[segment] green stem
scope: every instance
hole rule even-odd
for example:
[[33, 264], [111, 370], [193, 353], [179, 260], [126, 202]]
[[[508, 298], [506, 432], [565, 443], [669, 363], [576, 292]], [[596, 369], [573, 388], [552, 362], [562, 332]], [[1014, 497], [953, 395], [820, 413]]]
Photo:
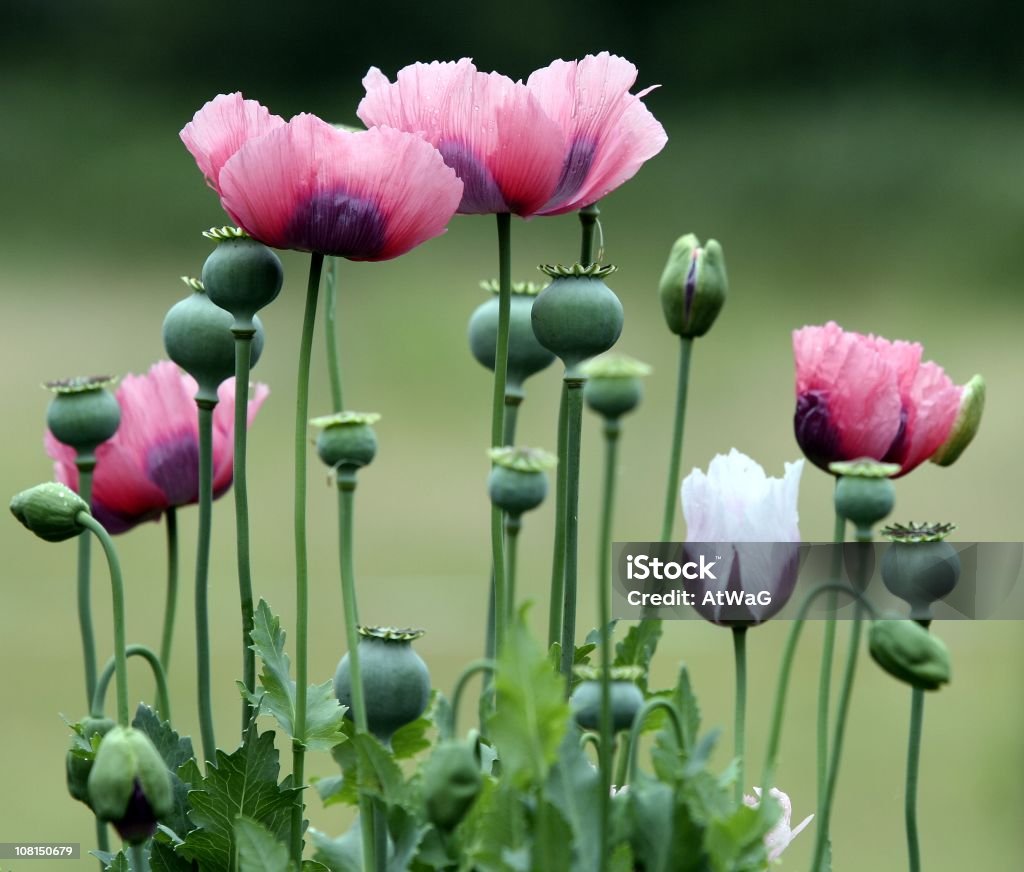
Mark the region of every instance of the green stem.
[[165, 673], [169, 672], [176, 612], [179, 572], [179, 555], [176, 508], [172, 506], [165, 511], [167, 558], [167, 584], [160, 654], [161, 664]]
[[127, 689], [127, 674], [125, 644], [125, 611], [123, 578], [118, 557], [112, 539], [100, 523], [89, 513], [82, 511], [78, 515], [76, 520], [94, 534], [100, 542], [108, 563], [112, 592], [115, 672], [118, 723], [123, 726], [127, 726], [130, 719]]
[[912, 693], [912, 700], [906, 775], [905, 816], [908, 851], [908, 872], [920, 872], [920, 854], [916, 806], [925, 694], [922, 688], [913, 688]]
[[[96, 817], [95, 822], [95, 827], [97, 846], [98, 850], [102, 852], [109, 852], [109, 839], [107, 826], [106, 822]], [[101, 872], [106, 872], [107, 864], [101, 860], [100, 865]]]
[[459, 676], [455, 685], [452, 697], [450, 722], [446, 727], [443, 723], [441, 727], [442, 731], [447, 730], [446, 738], [453, 738], [457, 733], [457, 720], [462, 696], [469, 680], [478, 672], [486, 672], [492, 676], [497, 666], [492, 659], [479, 659], [468, 664]]
[[670, 457], [670, 465], [661, 536], [662, 541], [670, 541], [674, 522], [676, 506], [679, 500], [679, 481], [687, 400], [692, 339], [685, 337], [681, 338], [674, 423]]
[[130, 853], [132, 858], [131, 862], [132, 872], [149, 872], [149, 866], [144, 849], [144, 843], [131, 846]]
[[654, 697], [648, 700], [634, 718], [629, 735], [629, 752], [628, 783], [632, 783], [636, 774], [638, 746], [643, 724], [649, 714], [660, 708], [666, 711], [678, 745], [681, 748], [685, 747], [682, 725], [676, 708], [667, 699]]
[[337, 300], [337, 268], [338, 258], [333, 257], [329, 260], [325, 283], [325, 333], [328, 369], [333, 411], [340, 412], [344, 409], [343, 398], [341, 369], [338, 345], [336, 320]]
[[[233, 483], [236, 517], [236, 536], [239, 594], [240, 600], [243, 684], [248, 695], [255, 694], [255, 653], [252, 647], [251, 633], [253, 628], [254, 613], [251, 571], [246, 463], [247, 443], [249, 378], [252, 342], [255, 329], [236, 328], [232, 331], [235, 338], [235, 389]], [[241, 706], [241, 732], [242, 738], [254, 712], [248, 698], [243, 698]]]
[[[171, 721], [170, 699], [165, 671], [158, 655], [148, 647], [140, 644], [127, 645], [125, 652], [126, 658], [137, 656], [145, 660], [150, 666], [155, 680], [157, 691], [156, 707], [164, 721]], [[98, 679], [90, 710], [91, 717], [102, 718], [105, 707], [104, 702], [109, 683], [116, 669], [116, 658], [112, 657], [105, 665]]]
[[568, 385], [563, 381], [558, 416], [556, 486], [555, 524], [549, 609], [548, 648], [561, 639], [564, 587], [565, 545], [566, 468], [568, 401]]
[[[83, 652], [83, 660], [87, 701], [91, 701], [96, 686], [96, 664], [95, 641], [91, 611], [91, 537], [81, 534], [78, 538], [77, 567], [77, 597], [78, 615]], [[95, 467], [95, 456], [90, 452], [79, 452], [75, 460], [79, 475], [79, 494], [85, 503], [91, 506], [93, 471]]]
[[208, 598], [208, 583], [212, 514], [212, 420], [215, 401], [197, 398], [199, 429], [199, 526], [197, 542], [195, 582], [195, 603], [198, 709], [203, 754], [206, 761], [215, 761], [216, 746], [212, 712]]
[[506, 625], [514, 620], [516, 603], [515, 599], [516, 584], [518, 535], [521, 528], [521, 518], [517, 516], [506, 515], [505, 519], [506, 551], [506, 596], [505, 619]]
[[747, 689], [747, 669], [746, 644], [747, 626], [733, 626], [732, 631], [733, 637], [736, 681], [735, 686], [735, 718], [734, 741], [734, 756], [737, 762], [737, 776], [735, 790], [737, 806], [743, 803], [745, 783], [744, 775], [745, 765], [745, 720]]
[[307, 437], [311, 352], [323, 259], [323, 254], [313, 252], [311, 258], [300, 345], [298, 365], [294, 443], [294, 524], [296, 583], [296, 694], [293, 745], [293, 785], [299, 788], [291, 822], [291, 845], [293, 860], [301, 865], [304, 807], [303, 795], [306, 717], [308, 598], [308, 566], [306, 509]]
[[596, 226], [600, 212], [596, 202], [579, 210], [579, 218], [581, 225], [581, 249], [580, 262], [582, 266], [588, 266], [593, 263], [594, 259], [593, 243]]
[[571, 675], [575, 652], [575, 639], [577, 584], [579, 481], [584, 379], [566, 374], [564, 381], [568, 389], [566, 440], [565, 536], [565, 563], [561, 642], [561, 672], [565, 680], [567, 694], [571, 683]]

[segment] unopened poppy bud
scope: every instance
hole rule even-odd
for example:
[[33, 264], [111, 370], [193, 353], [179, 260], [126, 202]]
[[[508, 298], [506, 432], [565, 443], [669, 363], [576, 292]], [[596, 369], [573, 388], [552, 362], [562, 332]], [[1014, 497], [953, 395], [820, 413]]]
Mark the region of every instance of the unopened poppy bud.
[[838, 514], [856, 525], [858, 536], [870, 536], [873, 525], [883, 519], [891, 512], [895, 502], [895, 488], [889, 477], [899, 472], [900, 467], [896, 464], [882, 463], [869, 458], [859, 460], [834, 462], [829, 465], [829, 471], [839, 477], [834, 494], [834, 504]]
[[940, 640], [915, 621], [909, 620], [886, 619], [873, 622], [869, 634], [869, 648], [872, 658], [890, 675], [914, 687], [926, 690], [935, 690], [950, 680], [951, 670], [948, 649]]
[[479, 763], [472, 747], [462, 741], [443, 741], [437, 747], [424, 766], [423, 777], [423, 795], [429, 820], [443, 831], [450, 831], [461, 821], [479, 794], [482, 787], [482, 779]]
[[[66, 756], [66, 780], [69, 793], [74, 799], [89, 804], [87, 782], [96, 756], [91, 749], [94, 736], [103, 737], [115, 726], [115, 722], [108, 718], [85, 717], [76, 727], [79, 738], [74, 738], [72, 746]], [[90, 746], [90, 750], [81, 747], [83, 741]]]
[[665, 318], [670, 330], [684, 338], [702, 337], [712, 326], [724, 304], [728, 285], [722, 249], [716, 240], [709, 240], [703, 248], [694, 234], [688, 234], [681, 237], [674, 243], [660, 281], [659, 292]]
[[372, 425], [380, 419], [380, 414], [344, 411], [336, 414], [311, 419], [310, 424], [321, 430], [316, 443], [318, 457], [330, 468], [360, 468], [370, 463], [375, 457], [378, 446], [377, 438]]
[[47, 482], [21, 492], [13, 497], [10, 504], [11, 513], [27, 528], [45, 541], [58, 542], [75, 537], [85, 529], [78, 517], [81, 512], [90, 513], [89, 507], [81, 497], [63, 484], [55, 482]]
[[154, 834], [158, 820], [170, 814], [174, 808], [173, 788], [166, 764], [146, 734], [132, 727], [116, 726], [103, 737], [88, 779], [88, 793], [91, 806], [99, 819], [112, 822], [122, 837], [133, 844], [137, 844]]
[[974, 375], [963, 387], [959, 409], [953, 424], [945, 441], [931, 457], [931, 461], [941, 466], [948, 466], [955, 462], [974, 438], [979, 428], [985, 404], [986, 386], [984, 379], [981, 375]]
[[[613, 667], [609, 674], [609, 689], [613, 731], [618, 732], [630, 729], [637, 713], [644, 704], [643, 693], [635, 682], [642, 674], [642, 670], [637, 667]], [[600, 728], [601, 708], [601, 691], [600, 670], [588, 667], [578, 667], [573, 671], [583, 680], [576, 688], [570, 698], [570, 707], [576, 723], [582, 728], [595, 731]]]
[[55, 395], [48, 408], [46, 419], [48, 428], [58, 441], [74, 448], [80, 452], [90, 452], [114, 435], [120, 423], [120, 407], [115, 396], [107, 389], [116, 380], [106, 376], [76, 378], [48, 382], [44, 386]]
[[276, 253], [238, 228], [222, 227], [208, 230], [202, 234], [218, 243], [203, 265], [202, 281], [209, 299], [235, 316], [235, 327], [251, 327], [255, 313], [275, 300], [283, 284], [283, 268]]
[[584, 388], [584, 400], [590, 408], [607, 419], [615, 420], [636, 408], [643, 396], [642, 378], [651, 373], [651, 367], [626, 355], [607, 354], [588, 362], [581, 367], [581, 372], [588, 378]]
[[582, 362], [611, 348], [618, 339], [622, 329], [624, 317], [621, 303], [612, 290], [605, 285], [603, 279], [615, 271], [615, 267], [593, 265], [586, 267], [577, 264], [571, 267], [555, 266], [542, 266], [541, 270], [552, 280], [534, 301], [531, 315], [534, 332], [540, 344], [558, 356], [564, 362], [567, 373], [573, 373]]
[[548, 487], [546, 471], [556, 466], [557, 460], [551, 453], [538, 449], [506, 447], [490, 449], [489, 454], [493, 464], [488, 481], [488, 493], [493, 504], [514, 517], [539, 506], [546, 496]]
[[[523, 383], [526, 379], [549, 366], [555, 360], [555, 355], [539, 343], [533, 329], [531, 315], [534, 300], [542, 288], [533, 282], [515, 282], [511, 289], [506, 395], [522, 397]], [[468, 333], [470, 348], [475, 359], [487, 369], [494, 370], [499, 315], [498, 282], [481, 283], [484, 289], [492, 293], [492, 297], [473, 312], [469, 322]]]
[[911, 524], [906, 525], [898, 524], [886, 527], [880, 532], [892, 542], [886, 551], [881, 564], [882, 578], [886, 588], [911, 606], [911, 617], [918, 619], [931, 619], [930, 605], [952, 592], [959, 579], [961, 564], [957, 549], [943, 539], [956, 528], [953, 524]]

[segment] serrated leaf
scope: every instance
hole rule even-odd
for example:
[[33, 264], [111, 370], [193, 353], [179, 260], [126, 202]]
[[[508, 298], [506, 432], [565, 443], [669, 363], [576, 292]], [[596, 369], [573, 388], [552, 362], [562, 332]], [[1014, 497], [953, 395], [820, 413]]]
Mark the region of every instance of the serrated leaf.
[[394, 807], [388, 815], [388, 828], [392, 849], [389, 853], [387, 866], [388, 872], [407, 872], [426, 833], [432, 827], [421, 823], [403, 807]]
[[662, 634], [662, 620], [642, 620], [630, 628], [623, 640], [616, 645], [613, 666], [641, 666], [645, 671], [638, 683], [642, 690], [647, 691], [647, 676], [651, 662]]
[[[600, 628], [595, 627], [591, 629], [585, 638], [584, 643], [594, 645], [595, 647], [599, 645], [601, 641], [601, 637]], [[612, 639], [616, 627], [619, 619], [612, 619], [607, 625], [607, 634], [609, 639]]]
[[196, 867], [192, 863], [176, 853], [173, 846], [167, 842], [154, 840], [151, 844], [150, 863], [151, 872], [195, 872]]
[[703, 830], [694, 822], [687, 806], [672, 785], [646, 777], [642, 777], [631, 783], [628, 798], [634, 856], [643, 866], [646, 872], [702, 872], [706, 867], [706, 858], [702, 849]]
[[389, 806], [400, 804], [405, 794], [405, 781], [401, 769], [380, 742], [370, 734], [352, 734], [347, 742], [334, 748], [331, 754], [342, 769], [340, 783], [335, 777], [317, 781], [317, 789], [326, 807], [341, 802], [353, 805], [358, 804], [360, 792], [381, 799]]
[[119, 851], [112, 859], [110, 863], [106, 867], [106, 872], [131, 872], [131, 868], [127, 857], [123, 851]]
[[571, 869], [594, 870], [595, 866], [588, 867], [572, 865], [571, 847], [573, 834], [570, 826], [555, 806], [540, 798], [535, 815], [533, 844], [531, 855], [531, 872], [551, 872], [551, 870], [567, 870]]
[[331, 872], [363, 872], [363, 858], [360, 832], [358, 822], [353, 828], [335, 840], [315, 829], [310, 830], [315, 850], [314, 857]]
[[234, 836], [238, 853], [238, 872], [285, 872], [291, 865], [287, 846], [278, 840], [262, 825], [246, 817], [238, 817], [234, 824]]
[[560, 813], [571, 830], [572, 842], [575, 852], [571, 868], [587, 872], [599, 867], [600, 838], [599, 821], [601, 783], [599, 772], [591, 765], [583, 751], [575, 734], [569, 730], [561, 745], [556, 763], [551, 767], [542, 794]]
[[95, 850], [88, 852], [93, 856], [100, 860], [106, 868], [108, 866], [114, 861], [116, 855], [112, 852], [108, 851]]
[[174, 799], [174, 809], [170, 814], [161, 819], [161, 823], [172, 831], [178, 839], [182, 839], [191, 828], [188, 817], [189, 803], [188, 797], [189, 787], [177, 774], [183, 765], [195, 758], [192, 743], [190, 737], [180, 737], [167, 721], [162, 721], [157, 713], [147, 705], [141, 703], [136, 710], [133, 726], [146, 734], [152, 742], [167, 765], [170, 774]]
[[328, 751], [347, 739], [342, 728], [347, 708], [339, 703], [334, 693], [333, 681], [329, 680], [319, 685], [310, 685], [307, 689], [307, 705], [304, 744], [307, 749], [313, 751]]
[[563, 681], [551, 669], [546, 657], [528, 632], [524, 609], [509, 630], [500, 658], [495, 678], [496, 708], [489, 718], [489, 735], [498, 751], [504, 777], [521, 786], [543, 782], [569, 725], [569, 708], [565, 698]]
[[481, 793], [460, 827], [456, 832], [463, 846], [461, 870], [473, 869], [479, 872], [507, 872], [515, 867], [516, 852], [522, 852], [527, 864], [529, 860], [527, 821], [520, 793], [509, 786], [492, 780], [485, 780]]
[[778, 803], [769, 798], [756, 808], [740, 804], [729, 816], [711, 821], [705, 832], [705, 848], [715, 872], [752, 872], [763, 869], [767, 864], [767, 853], [763, 838], [772, 828], [778, 819], [780, 810]]
[[427, 735], [435, 725], [443, 723], [438, 716], [444, 716], [446, 711], [442, 709], [442, 701], [447, 702], [437, 691], [433, 691], [426, 711], [420, 718], [402, 727], [393, 734], [391, 740], [391, 754], [393, 759], [398, 760], [409, 759], [430, 747], [432, 743]]

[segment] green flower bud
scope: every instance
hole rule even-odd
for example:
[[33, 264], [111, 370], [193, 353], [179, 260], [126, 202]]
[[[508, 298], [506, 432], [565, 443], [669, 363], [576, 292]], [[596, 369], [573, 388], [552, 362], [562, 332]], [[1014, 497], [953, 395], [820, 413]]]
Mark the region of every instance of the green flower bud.
[[608, 354], [588, 362], [580, 368], [588, 380], [584, 388], [584, 400], [590, 408], [607, 419], [614, 420], [631, 411], [639, 404], [643, 394], [641, 378], [650, 374], [651, 368], [646, 364], [624, 355]]
[[[644, 703], [643, 693], [635, 682], [642, 672], [638, 667], [613, 667], [609, 675], [609, 688], [613, 730], [617, 733], [631, 728], [635, 717]], [[584, 679], [573, 692], [569, 702], [574, 719], [581, 728], [595, 731], [600, 729], [601, 707], [601, 690], [600, 671], [594, 668], [578, 667], [574, 670], [578, 676]]]
[[514, 517], [539, 506], [546, 496], [548, 487], [546, 470], [553, 469], [557, 462], [555, 456], [538, 449], [506, 447], [489, 449], [489, 455], [493, 464], [488, 481], [488, 493], [493, 504]]
[[886, 619], [874, 622], [869, 632], [869, 648], [872, 658], [890, 675], [914, 687], [926, 690], [935, 690], [950, 680], [951, 668], [948, 650], [942, 642], [919, 624], [911, 620]]
[[[513, 283], [510, 310], [507, 381], [506, 395], [523, 397], [523, 383], [526, 379], [549, 366], [556, 356], [538, 342], [533, 329], [531, 315], [534, 300], [541, 287], [531, 282]], [[470, 348], [475, 359], [487, 369], [494, 370], [499, 314], [499, 301], [496, 295], [474, 310], [469, 322], [468, 333]], [[498, 283], [486, 282], [481, 286], [497, 295]]]
[[174, 809], [173, 787], [166, 764], [147, 735], [133, 727], [116, 726], [108, 732], [101, 742], [88, 781], [88, 793], [91, 806], [99, 819], [112, 822], [123, 838], [135, 845], [143, 841], [155, 832], [157, 820], [170, 814]]
[[572, 374], [582, 362], [611, 348], [621, 333], [624, 318], [622, 306], [618, 298], [604, 283], [603, 278], [615, 271], [614, 267], [593, 265], [585, 268], [577, 264], [572, 267], [546, 266], [540, 268], [553, 280], [536, 299], [532, 309], [532, 326], [539, 343], [563, 360], [567, 373]]
[[883, 529], [881, 533], [892, 541], [883, 558], [881, 567], [883, 583], [891, 593], [907, 602], [911, 607], [911, 618], [923, 620], [931, 619], [930, 605], [953, 591], [959, 579], [961, 565], [957, 549], [943, 539], [956, 528], [951, 524], [912, 524], [906, 525], [894, 525]]
[[659, 292], [663, 310], [669, 329], [682, 337], [691, 338], [703, 336], [712, 326], [724, 304], [728, 286], [722, 249], [718, 242], [712, 239], [702, 248], [696, 235], [688, 234], [681, 237], [674, 243], [660, 281]]
[[47, 426], [57, 440], [83, 453], [90, 453], [114, 435], [120, 423], [120, 407], [115, 396], [106, 388], [114, 383], [115, 379], [105, 376], [85, 378], [76, 378], [49, 382], [44, 386], [55, 395], [47, 410]]
[[463, 819], [481, 791], [483, 781], [478, 761], [472, 747], [461, 741], [442, 741], [436, 748], [423, 768], [423, 793], [428, 819], [443, 831], [450, 831]]
[[[86, 717], [77, 726], [77, 734], [73, 739], [72, 746], [66, 756], [66, 780], [69, 793], [74, 799], [89, 804], [87, 783], [95, 758], [93, 747], [94, 736], [102, 738], [116, 725], [113, 720], [103, 717], [98, 718]], [[82, 746], [87, 745], [88, 749]]]
[[895, 502], [895, 488], [889, 477], [899, 472], [899, 465], [882, 463], [869, 458], [859, 460], [834, 462], [829, 465], [829, 471], [839, 477], [834, 494], [834, 505], [839, 515], [856, 525], [858, 537], [870, 537], [873, 525], [884, 518], [891, 512]]
[[316, 445], [319, 458], [330, 468], [360, 468], [370, 463], [375, 457], [378, 446], [377, 438], [372, 425], [380, 419], [380, 414], [345, 411], [332, 415], [315, 418], [310, 421], [311, 425], [321, 429]]
[[47, 482], [21, 492], [11, 498], [10, 511], [24, 526], [46, 541], [59, 542], [75, 537], [85, 529], [78, 519], [80, 512], [90, 513], [89, 507], [79, 495], [64, 485], [56, 482]]
[[[217, 389], [222, 382], [235, 374], [235, 341], [231, 330], [234, 320], [231, 314], [213, 303], [205, 293], [202, 283], [194, 279], [182, 278], [194, 292], [173, 306], [166, 315], [163, 325], [163, 342], [169, 357], [196, 380], [198, 385], [197, 399], [212, 403], [218, 402]], [[262, 352], [265, 333], [258, 317], [253, 322], [256, 331], [251, 344], [250, 365], [255, 366]]]
[[234, 315], [236, 326], [242, 328], [251, 327], [254, 314], [277, 298], [283, 284], [283, 270], [280, 260], [274, 251], [253, 239], [237, 228], [226, 227], [212, 229], [203, 235], [219, 243], [203, 265], [202, 282], [211, 301]]
[[979, 428], [984, 408], [986, 391], [985, 381], [981, 375], [975, 375], [964, 385], [959, 411], [946, 440], [931, 457], [931, 461], [941, 466], [948, 466], [956, 461], [973, 439]]

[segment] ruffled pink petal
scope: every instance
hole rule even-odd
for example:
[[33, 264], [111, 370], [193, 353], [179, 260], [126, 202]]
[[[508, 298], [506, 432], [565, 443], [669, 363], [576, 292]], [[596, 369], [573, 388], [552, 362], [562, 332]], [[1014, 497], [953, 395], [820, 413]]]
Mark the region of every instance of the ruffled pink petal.
[[465, 184], [458, 212], [469, 214], [510, 212], [524, 216], [535, 214], [551, 197], [561, 173], [566, 141], [558, 124], [546, 114], [528, 87], [499, 74], [479, 72], [468, 58], [457, 62], [414, 64], [400, 70], [393, 84], [377, 69], [372, 67], [363, 81], [367, 92], [356, 113], [369, 126], [387, 126], [421, 135], [437, 148]]
[[629, 92], [637, 77], [637, 68], [625, 59], [603, 52], [597, 56], [589, 55], [579, 62], [556, 61], [530, 75], [527, 85], [547, 114], [558, 122], [567, 143], [557, 189], [540, 214], [559, 214], [577, 209], [601, 199], [633, 176], [645, 162], [661, 151], [667, 141], [665, 130], [640, 100], [651, 88], [636, 96]]
[[[220, 496], [231, 486], [233, 477], [235, 392], [235, 379], [231, 378], [221, 384], [218, 390], [219, 401], [213, 412], [213, 491], [215, 497]], [[269, 389], [264, 383], [255, 383], [252, 387], [252, 395], [248, 402], [247, 417], [247, 427], [251, 424], [269, 393]]]
[[908, 414], [901, 463], [901, 476], [930, 458], [946, 440], [957, 416], [963, 391], [963, 387], [954, 385], [941, 367], [932, 362], [925, 362], [916, 369], [913, 382], [909, 389], [908, 404]]
[[224, 206], [252, 236], [271, 246], [374, 261], [396, 257], [426, 240], [443, 233], [461, 198], [462, 184], [434, 148], [420, 138], [394, 130], [378, 129], [353, 133], [338, 130], [312, 115], [298, 115], [289, 123], [243, 145], [224, 166], [220, 178]]
[[230, 94], [217, 96], [196, 112], [192, 120], [180, 131], [180, 138], [195, 159], [209, 186], [220, 194], [219, 177], [223, 165], [246, 141], [285, 124], [282, 118], [272, 114], [255, 100], [244, 100], [240, 92]]

